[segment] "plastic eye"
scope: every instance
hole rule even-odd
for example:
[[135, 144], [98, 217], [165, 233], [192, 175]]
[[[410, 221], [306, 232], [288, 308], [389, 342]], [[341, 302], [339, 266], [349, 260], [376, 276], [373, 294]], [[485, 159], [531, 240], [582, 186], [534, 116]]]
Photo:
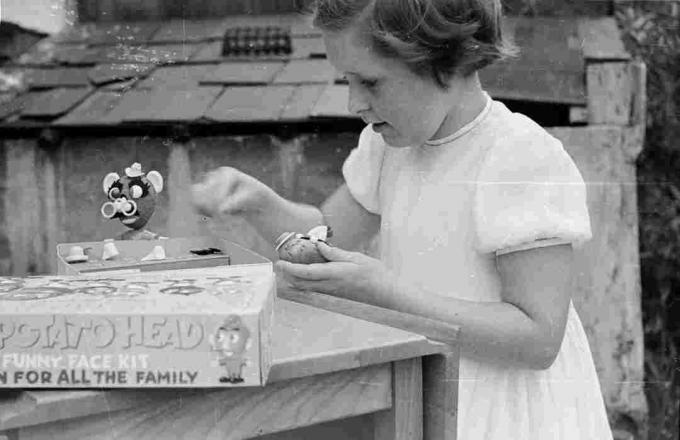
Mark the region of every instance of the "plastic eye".
[[131, 196], [136, 199], [141, 197], [142, 195], [142, 189], [141, 187], [137, 185], [133, 185], [130, 190], [131, 192]]
[[118, 187], [114, 187], [110, 189], [108, 194], [109, 198], [114, 199], [118, 198], [120, 194], [120, 190]]

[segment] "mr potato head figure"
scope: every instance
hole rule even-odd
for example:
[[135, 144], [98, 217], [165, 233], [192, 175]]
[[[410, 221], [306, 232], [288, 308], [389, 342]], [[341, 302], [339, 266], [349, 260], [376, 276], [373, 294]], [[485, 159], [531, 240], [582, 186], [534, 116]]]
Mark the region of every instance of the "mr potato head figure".
[[157, 194], [163, 190], [163, 178], [158, 171], [151, 171], [144, 173], [139, 163], [134, 163], [125, 169], [125, 175], [121, 177], [117, 172], [108, 173], [103, 180], [103, 189], [108, 199], [101, 207], [101, 214], [108, 219], [118, 219], [129, 229], [118, 236], [117, 240], [156, 240], [160, 235], [144, 229], [155, 210]]

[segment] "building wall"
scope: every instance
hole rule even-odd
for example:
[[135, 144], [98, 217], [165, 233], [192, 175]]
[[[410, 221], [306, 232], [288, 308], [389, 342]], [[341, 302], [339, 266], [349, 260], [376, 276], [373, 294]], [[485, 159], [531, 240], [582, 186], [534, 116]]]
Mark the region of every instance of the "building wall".
[[[257, 177], [286, 197], [302, 202], [318, 204], [341, 183], [340, 166], [357, 139], [357, 133], [336, 134], [304, 135], [286, 142], [265, 135], [238, 137], [223, 136], [194, 138], [183, 144], [162, 138], [68, 138], [52, 149], [42, 149], [34, 139], [0, 140], [0, 198], [5, 203], [0, 203], [0, 275], [22, 275], [55, 272], [55, 245], [60, 242], [95, 241], [113, 237], [125, 229], [120, 223], [103, 219], [98, 211], [105, 198], [101, 185], [102, 178], [111, 170], [120, 173], [133, 162], [139, 161], [146, 170], [156, 169], [167, 181], [158, 201], [158, 208], [149, 225], [149, 229], [170, 236], [217, 234], [273, 258], [273, 246], [259, 237], [251, 227], [237, 218], [225, 218], [217, 222], [204, 219], [191, 211], [189, 186], [207, 171], [221, 165], [233, 166]], [[578, 165], [588, 185], [588, 199], [594, 238], [578, 251], [575, 301], [588, 335], [612, 420], [616, 422], [630, 420], [642, 423], [646, 410], [642, 387], [642, 360], [643, 352], [640, 307], [635, 159], [640, 149], [642, 133], [636, 127], [596, 126], [555, 128], [550, 131], [561, 140]]]

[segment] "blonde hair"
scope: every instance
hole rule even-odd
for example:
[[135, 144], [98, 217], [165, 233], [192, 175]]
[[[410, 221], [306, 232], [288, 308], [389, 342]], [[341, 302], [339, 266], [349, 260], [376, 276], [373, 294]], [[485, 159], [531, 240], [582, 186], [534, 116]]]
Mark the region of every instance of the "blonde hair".
[[514, 55], [515, 48], [503, 38], [501, 26], [502, 8], [499, 0], [316, 0], [313, 6], [315, 26], [326, 31], [342, 31], [358, 24], [368, 37], [374, 49], [382, 56], [400, 60], [412, 71], [422, 77], [431, 77], [441, 88], [447, 88], [448, 80], [454, 75], [467, 76], [501, 59]]

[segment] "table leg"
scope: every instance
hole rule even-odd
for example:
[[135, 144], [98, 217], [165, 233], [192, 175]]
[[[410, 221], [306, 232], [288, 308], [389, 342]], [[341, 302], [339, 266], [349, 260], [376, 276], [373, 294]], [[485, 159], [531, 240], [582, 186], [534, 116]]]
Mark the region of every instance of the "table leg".
[[423, 436], [422, 375], [422, 365], [421, 358], [416, 358], [392, 363], [392, 407], [388, 410], [381, 411], [374, 415], [374, 440], [422, 440]]
[[456, 440], [457, 434], [458, 371], [459, 363], [459, 350], [455, 347], [446, 346], [442, 353], [423, 357], [423, 427], [425, 440]]

